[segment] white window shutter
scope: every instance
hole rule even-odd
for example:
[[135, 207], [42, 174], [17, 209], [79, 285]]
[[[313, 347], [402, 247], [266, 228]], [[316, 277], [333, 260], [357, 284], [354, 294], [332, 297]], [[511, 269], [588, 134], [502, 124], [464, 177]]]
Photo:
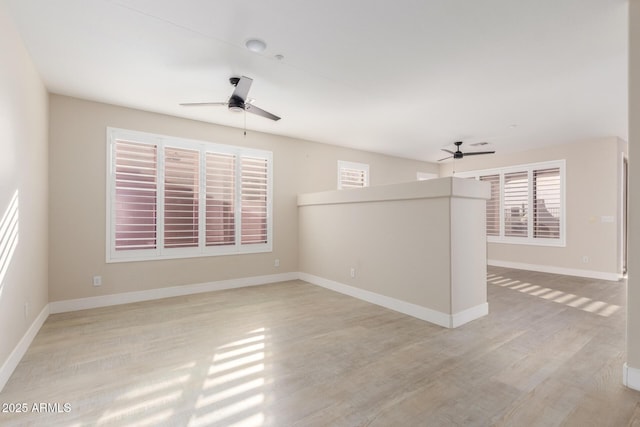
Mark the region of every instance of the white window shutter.
[[108, 171], [107, 262], [135, 261], [268, 252], [272, 251], [272, 153], [268, 151], [178, 138], [112, 128], [108, 128]]
[[533, 171], [533, 207], [534, 211], [533, 224], [533, 228], [534, 238], [556, 239], [560, 239], [561, 198], [560, 168], [550, 168], [552, 169], [536, 170]]
[[520, 172], [504, 173], [504, 208], [505, 236], [518, 237], [527, 237], [528, 233], [529, 207], [528, 172]]
[[500, 174], [494, 174], [492, 175], [480, 176], [481, 181], [489, 182], [491, 186], [491, 198], [486, 201], [486, 230], [488, 236], [500, 236]]
[[170, 147], [166, 147], [164, 163], [164, 248], [197, 247], [199, 230], [199, 151]]
[[529, 164], [517, 165], [501, 168], [464, 172], [457, 175], [463, 177], [475, 178], [491, 183], [491, 197], [486, 203], [486, 217], [487, 241], [491, 243], [504, 243], [562, 247], [566, 245], [565, 190], [565, 160], [556, 160]]
[[241, 173], [242, 177], [241, 190], [241, 244], [248, 244], [267, 243], [268, 174], [268, 163], [266, 158], [241, 157]]
[[345, 168], [341, 170], [341, 185], [343, 189], [352, 188], [360, 188], [365, 187], [365, 172], [361, 170]]
[[113, 210], [115, 224], [113, 248], [117, 251], [147, 249], [155, 249], [157, 245], [157, 210], [156, 206], [157, 196], [157, 146], [120, 140], [116, 140], [114, 145], [115, 191], [115, 197]]
[[369, 186], [369, 165], [367, 164], [344, 161], [338, 161], [338, 189], [362, 188]]
[[235, 178], [236, 156], [232, 154], [206, 152], [206, 246], [222, 246], [235, 244]]

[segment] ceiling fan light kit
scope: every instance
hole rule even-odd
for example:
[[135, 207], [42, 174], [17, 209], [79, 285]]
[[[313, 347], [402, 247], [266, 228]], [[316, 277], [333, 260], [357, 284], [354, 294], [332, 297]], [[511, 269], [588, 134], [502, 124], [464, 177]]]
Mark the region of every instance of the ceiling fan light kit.
[[229, 102], [228, 107], [230, 111], [235, 112], [240, 112], [245, 111], [244, 104], [243, 100], [237, 97], [232, 96], [229, 100]]

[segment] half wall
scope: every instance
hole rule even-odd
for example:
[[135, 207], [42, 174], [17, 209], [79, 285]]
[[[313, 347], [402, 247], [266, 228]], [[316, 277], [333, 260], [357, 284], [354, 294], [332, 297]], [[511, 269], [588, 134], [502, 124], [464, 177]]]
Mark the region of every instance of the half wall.
[[460, 178], [445, 178], [433, 180], [339, 191], [305, 194], [298, 196], [299, 246], [299, 266], [302, 279], [347, 294], [447, 327], [455, 327], [487, 314], [486, 272], [485, 200], [489, 198], [489, 184]]

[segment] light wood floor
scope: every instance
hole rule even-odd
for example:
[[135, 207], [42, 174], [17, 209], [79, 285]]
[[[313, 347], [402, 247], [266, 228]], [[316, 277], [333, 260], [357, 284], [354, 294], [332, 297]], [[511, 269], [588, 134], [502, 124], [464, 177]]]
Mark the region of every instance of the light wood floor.
[[278, 426], [474, 426], [497, 425], [524, 426], [617, 426], [640, 425], [640, 393], [622, 387], [621, 372], [625, 357], [625, 284], [494, 268], [488, 270], [490, 315], [452, 331], [398, 313], [298, 281], [54, 315], [48, 319], [0, 396], [0, 403], [70, 403], [70, 413], [0, 414], [0, 426], [144, 425], [181, 426], [217, 425]]

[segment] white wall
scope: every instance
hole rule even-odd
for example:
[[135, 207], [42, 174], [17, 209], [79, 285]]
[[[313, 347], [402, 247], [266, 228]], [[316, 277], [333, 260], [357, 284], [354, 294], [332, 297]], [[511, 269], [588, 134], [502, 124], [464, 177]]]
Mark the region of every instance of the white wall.
[[[616, 279], [621, 272], [620, 263], [621, 234], [620, 230], [621, 154], [627, 146], [617, 138], [603, 138], [554, 146], [518, 153], [489, 155], [464, 158], [455, 162], [456, 172], [461, 172], [548, 161], [566, 159], [566, 247], [557, 247], [488, 243], [488, 260], [514, 265], [540, 266], [543, 271]], [[450, 161], [440, 165], [440, 176], [452, 175], [454, 163]], [[615, 222], [602, 222], [602, 216], [615, 218]], [[588, 263], [583, 262], [583, 256], [588, 256]]]
[[[5, 217], [13, 199], [17, 194], [17, 245], [13, 251], [6, 246], [13, 247], [15, 227], [0, 227], [0, 368], [0, 390], [7, 378], [5, 374], [10, 372], [21, 355], [11, 354], [48, 302], [47, 287], [47, 255], [48, 251], [47, 218], [47, 93], [13, 25], [2, 6], [0, 6], [0, 218]], [[27, 314], [24, 305], [28, 303]]]
[[629, 77], [630, 81], [629, 104], [629, 159], [630, 163], [629, 220], [629, 255], [628, 278], [627, 319], [627, 365], [631, 368], [633, 376], [627, 376], [625, 371], [625, 383], [634, 388], [640, 390], [640, 192], [640, 145], [640, 79], [638, 75], [640, 71], [640, 0], [630, 0], [630, 62]]

